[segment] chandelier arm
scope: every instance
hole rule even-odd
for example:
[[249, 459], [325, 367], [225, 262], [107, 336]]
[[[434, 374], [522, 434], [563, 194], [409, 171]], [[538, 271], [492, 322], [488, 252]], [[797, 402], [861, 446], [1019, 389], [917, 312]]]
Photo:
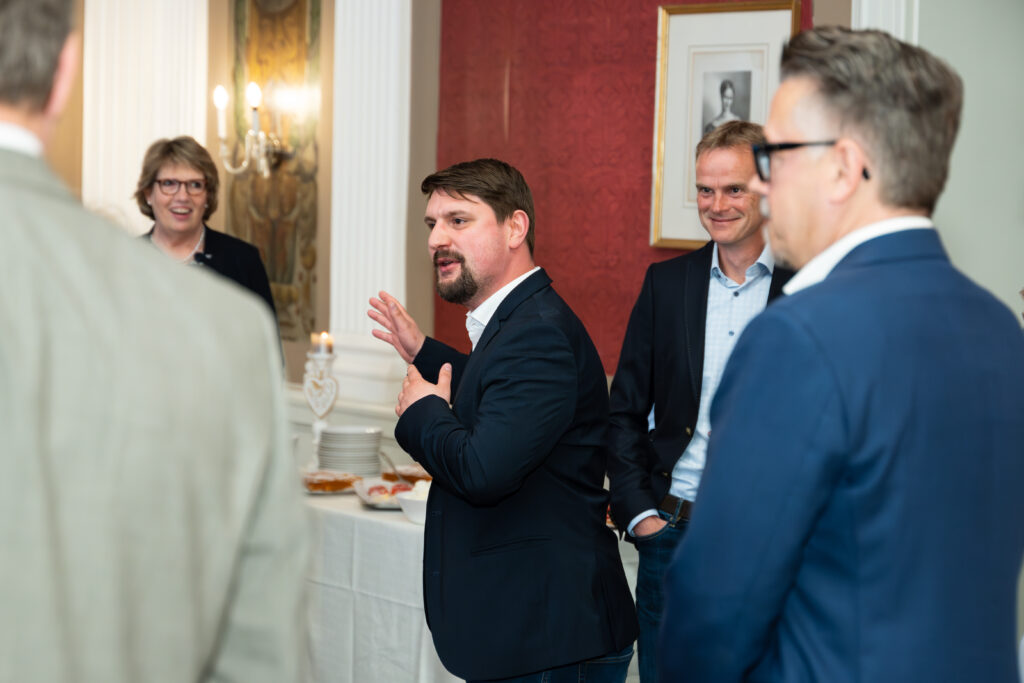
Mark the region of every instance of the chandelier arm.
[[220, 138], [220, 149], [222, 165], [229, 174], [236, 175], [243, 173], [248, 169], [250, 165], [252, 132], [251, 131], [246, 134], [244, 150], [245, 152], [242, 163], [238, 166], [233, 166], [230, 161], [230, 153], [226, 139]]

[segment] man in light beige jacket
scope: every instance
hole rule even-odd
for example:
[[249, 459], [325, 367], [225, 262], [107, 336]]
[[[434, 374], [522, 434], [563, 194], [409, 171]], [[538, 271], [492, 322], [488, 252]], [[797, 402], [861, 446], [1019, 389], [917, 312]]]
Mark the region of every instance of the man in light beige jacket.
[[178, 265], [82, 209], [40, 159], [72, 81], [77, 51], [69, 26], [70, 0], [0, 0], [0, 681], [74, 683], [241, 681], [291, 682], [302, 678], [304, 654], [302, 596], [308, 553], [308, 529], [297, 476], [288, 456], [277, 342], [264, 303], [198, 270]]

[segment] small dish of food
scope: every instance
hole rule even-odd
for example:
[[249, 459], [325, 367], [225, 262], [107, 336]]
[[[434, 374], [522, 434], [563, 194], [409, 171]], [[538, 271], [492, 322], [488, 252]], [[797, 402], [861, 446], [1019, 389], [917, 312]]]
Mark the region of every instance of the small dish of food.
[[412, 486], [402, 483], [396, 483], [388, 482], [379, 477], [363, 478], [363, 479], [353, 485], [354, 490], [364, 504], [379, 509], [399, 509], [400, 507], [395, 495], [399, 493], [412, 490]]
[[304, 470], [302, 476], [304, 485], [308, 493], [316, 495], [352, 493], [355, 483], [361, 480], [360, 476], [344, 472], [328, 470]]

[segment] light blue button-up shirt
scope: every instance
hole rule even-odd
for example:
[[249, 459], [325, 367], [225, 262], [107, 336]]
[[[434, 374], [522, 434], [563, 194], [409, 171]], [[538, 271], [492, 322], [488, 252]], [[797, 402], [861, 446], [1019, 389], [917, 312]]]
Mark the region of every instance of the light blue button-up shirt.
[[[757, 260], [746, 270], [744, 283], [738, 284], [724, 274], [719, 264], [717, 243], [713, 249], [706, 316], [701, 391], [696, 429], [687, 447], [673, 468], [669, 494], [688, 500], [694, 501], [705, 464], [710, 427], [710, 406], [727, 361], [738, 338], [748, 323], [766, 307], [775, 262], [769, 246], [765, 246]], [[632, 536], [634, 527], [645, 517], [657, 515], [656, 510], [648, 510], [637, 515], [627, 527]], [[649, 418], [653, 430], [653, 407]]]
[[726, 364], [737, 340], [748, 323], [766, 307], [775, 262], [767, 244], [756, 262], [747, 268], [744, 283], [738, 284], [725, 275], [719, 265], [717, 244], [712, 257], [705, 330], [701, 393], [696, 428], [691, 440], [672, 471], [671, 495], [694, 501], [705, 464], [710, 428], [710, 406]]

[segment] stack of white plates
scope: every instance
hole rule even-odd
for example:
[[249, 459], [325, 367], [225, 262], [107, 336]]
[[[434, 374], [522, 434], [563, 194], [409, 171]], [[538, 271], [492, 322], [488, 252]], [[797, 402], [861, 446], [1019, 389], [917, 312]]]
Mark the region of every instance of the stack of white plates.
[[380, 474], [381, 468], [379, 455], [381, 432], [379, 428], [365, 427], [329, 426], [322, 430], [317, 452], [320, 469], [340, 471], [362, 476], [375, 476]]

